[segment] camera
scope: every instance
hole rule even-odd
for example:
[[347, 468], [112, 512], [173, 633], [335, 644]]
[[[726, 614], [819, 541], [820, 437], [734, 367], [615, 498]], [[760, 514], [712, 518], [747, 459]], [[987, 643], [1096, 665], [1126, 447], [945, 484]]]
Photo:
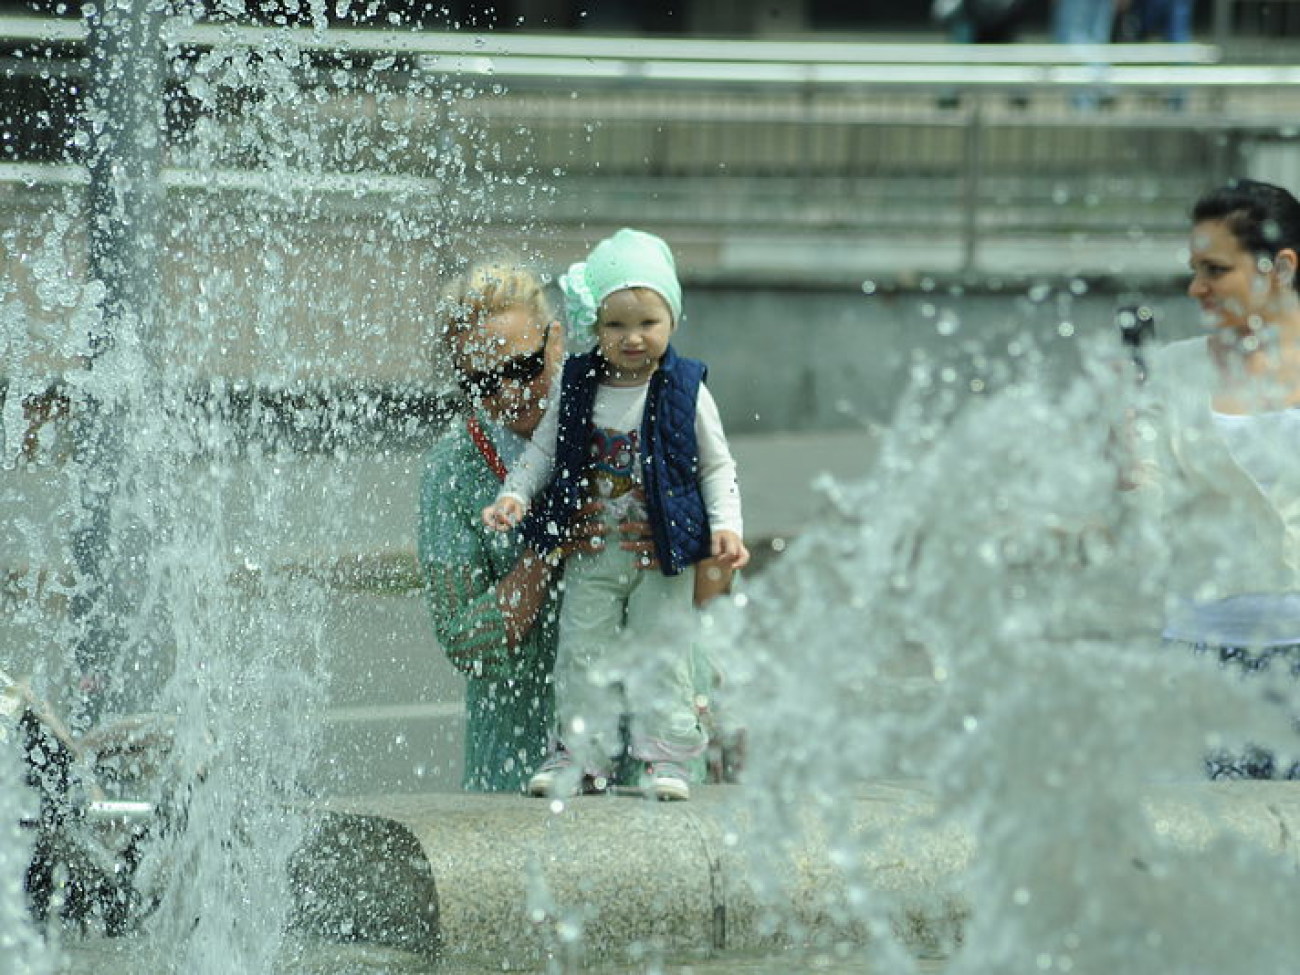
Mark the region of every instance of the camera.
[[1146, 363], [1142, 352], [1143, 346], [1154, 338], [1156, 319], [1154, 311], [1149, 305], [1142, 303], [1120, 305], [1115, 314], [1115, 322], [1120, 334], [1121, 343], [1128, 348], [1137, 371], [1138, 381], [1144, 381], [1147, 375]]

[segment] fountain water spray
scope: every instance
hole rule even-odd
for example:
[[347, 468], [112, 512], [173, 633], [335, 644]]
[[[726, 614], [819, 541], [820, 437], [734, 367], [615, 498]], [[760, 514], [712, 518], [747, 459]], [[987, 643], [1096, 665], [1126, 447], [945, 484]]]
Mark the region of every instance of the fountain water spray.
[[[777, 838], [769, 884], [779, 892], [809, 827], [824, 831], [843, 876], [815, 908], [816, 926], [794, 933], [830, 949], [838, 938], [862, 941], [885, 972], [912, 971], [914, 951], [953, 957], [946, 971], [1286, 971], [1298, 947], [1285, 918], [1291, 872], [1227, 838], [1194, 855], [1169, 845], [1148, 800], [1151, 787], [1201, 778], [1201, 757], [1216, 737], [1287, 741], [1291, 732], [1284, 713], [1259, 708], [1256, 693], [1159, 641], [1168, 546], [1139, 492], [1122, 492], [1116, 435], [1137, 403], [1130, 369], [1113, 365], [1118, 349], [1092, 350], [1091, 366], [1062, 389], [1039, 381], [1033, 368], [984, 395], [964, 394], [961, 375], [948, 368], [920, 367], [872, 477], [860, 485], [825, 484], [825, 515], [747, 595], [743, 613], [719, 616], [720, 646], [753, 709], [750, 785], [766, 831]], [[897, 902], [884, 849], [920, 861], [928, 854], [925, 839], [853, 829], [854, 798], [867, 782], [916, 782], [933, 797], [932, 826], [971, 836], [971, 865], [940, 898], [960, 895], [963, 932], [928, 929], [920, 944], [905, 920], [917, 905]], [[774, 933], [793, 921], [773, 916]]]
[[[294, 896], [284, 867], [304, 836], [302, 775], [318, 744], [328, 671], [321, 641], [334, 558], [340, 554], [350, 467], [385, 445], [390, 375], [374, 381], [375, 357], [357, 362], [355, 349], [383, 350], [406, 371], [397, 378], [422, 391], [429, 366], [412, 355], [439, 278], [496, 224], [491, 151], [467, 106], [480, 94], [474, 86], [392, 58], [309, 52], [293, 29], [195, 36], [197, 9], [122, 0], [91, 8], [87, 46], [92, 90], [65, 162], [88, 164], [89, 192], [42, 189], [44, 207], [15, 219], [3, 237], [10, 266], [21, 269], [2, 295], [6, 375], [4, 463], [20, 480], [1, 497], [24, 559], [13, 582], [23, 641], [11, 658], [94, 748], [95, 767], [79, 770], [111, 799], [147, 800], [158, 813], [127, 864], [135, 925], [151, 971], [269, 972], [276, 964]], [[319, 41], [328, 20], [323, 2], [303, 12]], [[51, 404], [65, 424], [36, 422], [33, 404]], [[310, 525], [294, 517], [309, 505]]]

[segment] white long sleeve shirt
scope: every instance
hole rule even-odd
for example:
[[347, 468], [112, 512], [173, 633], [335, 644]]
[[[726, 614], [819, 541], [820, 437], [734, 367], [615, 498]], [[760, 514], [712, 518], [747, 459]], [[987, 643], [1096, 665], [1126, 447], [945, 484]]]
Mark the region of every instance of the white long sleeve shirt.
[[[609, 509], [617, 518], [641, 516], [632, 490], [642, 484], [639, 441], [649, 382], [636, 386], [599, 385], [595, 396], [590, 478], [595, 496], [605, 500]], [[699, 480], [711, 531], [729, 530], [743, 536], [743, 519], [735, 462], [731, 455], [715, 400], [704, 384], [699, 385], [695, 415], [695, 430], [699, 455]], [[512, 466], [498, 497], [513, 497], [528, 505], [551, 479], [558, 440], [560, 381], [558, 376], [550, 391], [547, 408], [520, 460]]]

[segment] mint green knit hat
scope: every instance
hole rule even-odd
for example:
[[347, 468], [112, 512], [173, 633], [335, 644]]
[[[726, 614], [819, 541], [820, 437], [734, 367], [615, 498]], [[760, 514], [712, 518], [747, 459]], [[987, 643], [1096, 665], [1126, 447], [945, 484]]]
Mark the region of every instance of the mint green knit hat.
[[586, 261], [573, 264], [560, 280], [571, 327], [577, 332], [589, 335], [602, 303], [611, 293], [628, 288], [647, 287], [659, 294], [669, 306], [675, 323], [680, 322], [682, 302], [681, 286], [677, 278], [674, 258], [667, 244], [655, 235], [629, 228], [624, 228], [594, 246]]

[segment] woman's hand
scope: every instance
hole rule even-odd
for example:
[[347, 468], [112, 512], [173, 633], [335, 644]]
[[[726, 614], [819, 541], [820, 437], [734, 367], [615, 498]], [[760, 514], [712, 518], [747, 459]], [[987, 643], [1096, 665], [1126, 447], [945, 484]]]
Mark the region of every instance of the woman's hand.
[[[608, 543], [607, 535], [609, 527], [602, 516], [606, 504], [599, 500], [591, 500], [582, 505], [574, 514], [566, 533], [565, 541], [551, 552], [551, 562], [558, 562], [574, 555], [593, 555], [603, 551]], [[626, 521], [619, 524], [620, 548], [643, 555], [638, 561], [639, 568], [657, 568], [658, 564], [654, 554], [652, 537], [649, 523], [644, 521]]]
[[717, 597], [731, 593], [734, 571], [730, 568], [722, 565], [715, 559], [711, 557], [698, 562], [694, 567], [694, 603], [697, 608], [703, 607]]
[[636, 565], [641, 570], [658, 570], [659, 564], [655, 551], [651, 527], [649, 521], [639, 520], [629, 520], [619, 523], [620, 549], [637, 554]]
[[600, 516], [605, 507], [602, 501], [592, 500], [581, 506], [574, 514], [567, 531], [565, 541], [555, 550], [561, 560], [572, 555], [592, 555], [601, 551], [605, 548], [607, 526]]

